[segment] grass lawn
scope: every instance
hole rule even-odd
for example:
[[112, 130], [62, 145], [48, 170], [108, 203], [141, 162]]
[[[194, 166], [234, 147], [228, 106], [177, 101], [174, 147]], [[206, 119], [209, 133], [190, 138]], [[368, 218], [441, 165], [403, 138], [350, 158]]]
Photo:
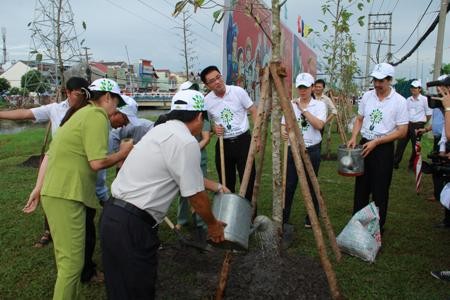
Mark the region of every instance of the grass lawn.
[[[406, 163], [410, 153], [408, 147], [399, 170], [394, 171], [385, 235], [382, 242], [383, 246], [374, 264], [367, 263], [359, 259], [344, 254], [340, 264], [333, 263], [343, 295], [350, 299], [447, 299], [450, 295], [450, 283], [440, 281], [430, 276], [430, 271], [450, 268], [450, 260], [448, 256], [450, 249], [450, 230], [436, 229], [432, 227], [443, 219], [443, 209], [439, 203], [425, 200], [432, 194], [431, 177], [424, 174], [422, 193], [417, 196], [414, 189], [414, 175], [406, 170]], [[41, 249], [31, 247], [43, 231], [43, 216], [41, 207], [33, 215], [24, 215], [21, 211], [34, 185], [37, 170], [19, 165], [31, 155], [39, 153], [46, 129], [38, 128], [12, 135], [0, 135], [0, 222], [1, 226], [0, 237], [0, 299], [51, 299], [56, 273], [52, 246]], [[354, 179], [337, 175], [337, 161], [323, 161], [320, 168], [319, 181], [336, 235], [341, 231], [351, 217]], [[305, 214], [303, 203], [297, 194], [294, 202], [291, 220], [295, 227], [295, 240], [289, 251], [291, 255], [307, 255], [318, 258], [312, 231], [303, 228], [303, 218]], [[272, 203], [271, 188], [271, 160], [270, 149], [267, 149], [266, 160], [261, 191], [259, 199], [259, 213], [271, 216]], [[84, 293], [88, 299], [105, 299], [104, 286], [84, 286]], [[215, 138], [208, 147], [210, 157], [208, 170], [211, 178], [217, 178], [213, 163]], [[164, 224], [160, 230], [162, 241], [175, 239]], [[423, 153], [428, 153], [431, 148], [432, 139], [425, 139], [423, 143]], [[175, 221], [175, 204], [171, 206], [170, 217]], [[337, 139], [335, 135], [335, 141], [331, 149], [337, 149]], [[100, 262], [98, 246], [95, 261]], [[109, 181], [113, 175], [112, 170], [109, 174]]]

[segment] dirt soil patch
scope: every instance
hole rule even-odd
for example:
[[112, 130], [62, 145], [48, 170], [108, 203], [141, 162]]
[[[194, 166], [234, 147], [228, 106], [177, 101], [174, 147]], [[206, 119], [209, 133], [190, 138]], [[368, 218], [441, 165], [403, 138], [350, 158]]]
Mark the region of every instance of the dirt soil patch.
[[19, 165], [20, 166], [24, 167], [39, 168], [40, 164], [40, 155], [33, 155]]
[[[283, 255], [279, 257], [265, 256], [258, 250], [247, 253], [233, 254], [224, 299], [331, 299], [325, 274], [319, 263], [308, 257], [297, 255]], [[225, 252], [215, 248], [213, 252], [200, 253], [195, 249], [173, 245], [164, 245], [164, 249], [159, 251], [159, 266], [158, 270], [157, 299], [214, 299], [215, 292], [218, 284], [218, 278]]]

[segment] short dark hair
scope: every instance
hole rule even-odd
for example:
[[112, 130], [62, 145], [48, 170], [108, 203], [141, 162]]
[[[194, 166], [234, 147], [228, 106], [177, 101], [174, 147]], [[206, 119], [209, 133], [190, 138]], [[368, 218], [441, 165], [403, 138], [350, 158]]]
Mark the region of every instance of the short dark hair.
[[213, 65], [212, 65], [203, 69], [200, 74], [200, 79], [201, 77], [202, 82], [206, 84], [206, 76], [213, 71], [216, 71], [220, 73], [220, 72], [217, 66]]
[[195, 119], [198, 115], [198, 114], [202, 114], [204, 119], [205, 119], [205, 113], [207, 112], [197, 111], [196, 111], [176, 110], [173, 110], [166, 114], [166, 121], [173, 120], [178, 120], [182, 122], [187, 123]]
[[88, 81], [85, 79], [81, 77], [72, 77], [68, 79], [66, 83], [66, 89], [70, 91], [71, 91], [83, 88], [88, 89], [89, 85]]
[[322, 84], [325, 89], [326, 84], [324, 80], [322, 79], [317, 79], [315, 82], [315, 84]]

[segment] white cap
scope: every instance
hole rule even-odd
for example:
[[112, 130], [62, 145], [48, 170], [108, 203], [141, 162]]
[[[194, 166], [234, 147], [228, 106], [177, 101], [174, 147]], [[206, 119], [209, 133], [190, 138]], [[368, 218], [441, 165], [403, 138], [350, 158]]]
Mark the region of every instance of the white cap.
[[120, 101], [118, 105], [118, 107], [120, 107], [126, 104], [122, 97], [121, 91], [119, 85], [114, 81], [110, 79], [104, 78], [100, 78], [91, 83], [90, 87], [89, 85], [89, 90], [92, 91], [101, 91], [108, 92], [116, 94], [120, 97]]
[[369, 75], [377, 79], [383, 79], [389, 76], [393, 78], [394, 78], [395, 72], [395, 70], [393, 66], [387, 63], [382, 63], [375, 65], [375, 66], [371, 74]]
[[201, 112], [206, 111], [204, 100], [204, 96], [200, 92], [193, 90], [182, 90], [173, 95], [171, 106], [171, 110], [197, 111]]
[[126, 105], [125, 105], [121, 107], [117, 110], [126, 115], [131, 125], [139, 125], [140, 123], [139, 119], [137, 116], [138, 107], [137, 103], [133, 98], [126, 95], [122, 95], [122, 97]]
[[311, 87], [314, 83], [314, 79], [312, 75], [308, 73], [302, 73], [298, 74], [295, 81], [295, 85], [298, 89], [299, 86]]
[[441, 75], [436, 79], [440, 81], [441, 81], [447, 78], [449, 75], [445, 74]]
[[420, 78], [419, 80], [415, 80], [411, 82], [411, 86], [415, 88], [423, 87], [422, 86]]

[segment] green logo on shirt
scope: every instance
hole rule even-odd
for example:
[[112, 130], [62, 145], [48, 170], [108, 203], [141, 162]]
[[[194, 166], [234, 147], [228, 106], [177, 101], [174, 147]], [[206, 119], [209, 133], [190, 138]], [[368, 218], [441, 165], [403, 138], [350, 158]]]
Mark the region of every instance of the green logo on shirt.
[[229, 108], [225, 108], [221, 113], [221, 117], [222, 121], [226, 124], [226, 127], [229, 131], [231, 128], [231, 123], [233, 119], [233, 115], [234, 115], [230, 109]]
[[380, 123], [383, 119], [383, 113], [379, 109], [374, 109], [370, 115], [370, 119], [372, 123], [371, 124], [369, 128], [372, 132], [374, 129], [375, 125]]

